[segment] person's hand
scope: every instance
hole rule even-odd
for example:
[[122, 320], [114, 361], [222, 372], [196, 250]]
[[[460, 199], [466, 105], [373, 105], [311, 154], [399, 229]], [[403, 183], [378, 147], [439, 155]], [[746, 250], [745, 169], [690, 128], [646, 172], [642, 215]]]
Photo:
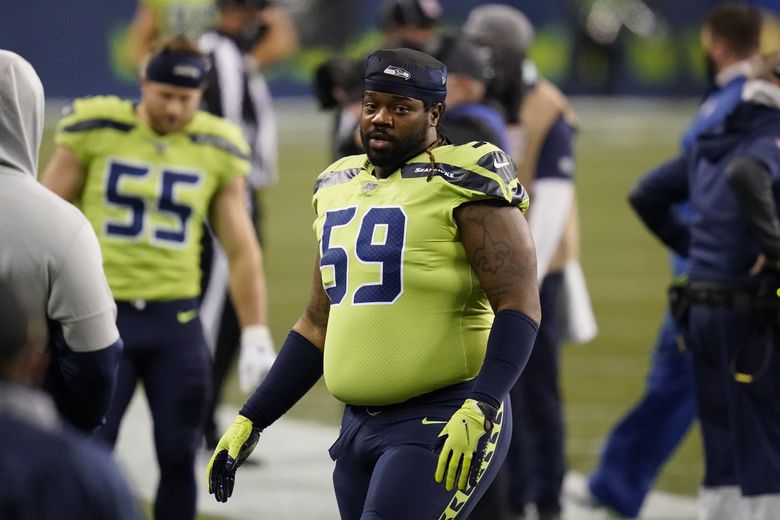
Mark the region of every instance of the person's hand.
[[487, 438], [486, 434], [491, 430], [497, 412], [492, 406], [467, 398], [463, 405], [455, 412], [439, 434], [440, 438], [446, 436], [438, 461], [435, 476], [435, 482], [442, 483], [446, 479], [445, 486], [448, 491], [452, 490], [457, 476], [457, 489], [464, 490], [469, 485], [475, 485], [478, 470], [481, 464]]
[[268, 373], [276, 358], [276, 354], [270, 332], [266, 325], [252, 325], [243, 328], [241, 334], [241, 347], [238, 366], [238, 372], [239, 386], [242, 392], [247, 393], [252, 392]]
[[751, 268], [749, 272], [750, 276], [756, 276], [767, 270], [780, 271], [780, 260], [776, 259], [768, 259], [764, 254], [760, 254]]
[[227, 502], [233, 491], [235, 480], [235, 472], [251, 453], [257, 444], [261, 430], [253, 426], [252, 422], [242, 415], [238, 415], [232, 424], [221, 438], [207, 466], [207, 477], [209, 493], [215, 495], [215, 499], [219, 502]]

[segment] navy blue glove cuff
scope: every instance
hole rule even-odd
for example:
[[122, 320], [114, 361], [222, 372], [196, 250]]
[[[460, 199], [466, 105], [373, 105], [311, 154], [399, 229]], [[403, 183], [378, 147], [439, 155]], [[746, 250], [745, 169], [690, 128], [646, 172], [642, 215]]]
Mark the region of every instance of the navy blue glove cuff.
[[538, 325], [527, 315], [517, 310], [503, 310], [496, 314], [489, 336], [484, 362], [475, 382], [469, 397], [488, 404], [498, 409], [501, 402], [515, 383], [522, 372], [530, 356], [538, 330]]
[[273, 365], [268, 374], [241, 409], [239, 413], [251, 420], [254, 426], [263, 429], [271, 424], [285, 413], [302, 397], [306, 394], [323, 374], [323, 352], [298, 332], [291, 331], [283, 344]]

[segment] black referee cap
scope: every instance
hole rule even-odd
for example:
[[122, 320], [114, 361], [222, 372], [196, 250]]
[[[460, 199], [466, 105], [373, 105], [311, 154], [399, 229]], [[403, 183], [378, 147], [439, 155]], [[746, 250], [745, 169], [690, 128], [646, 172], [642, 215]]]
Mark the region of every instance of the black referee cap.
[[397, 49], [383, 49], [375, 51], [367, 57], [364, 76], [364, 88], [368, 90], [399, 95], [434, 103], [443, 102], [446, 96], [447, 67], [441, 62], [427, 54], [416, 50], [405, 48]]

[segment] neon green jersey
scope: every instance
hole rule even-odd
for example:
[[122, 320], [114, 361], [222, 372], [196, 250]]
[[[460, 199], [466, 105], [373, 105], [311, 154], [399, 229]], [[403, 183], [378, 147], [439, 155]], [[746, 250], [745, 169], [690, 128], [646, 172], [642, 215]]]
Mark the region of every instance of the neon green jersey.
[[401, 402], [418, 395], [476, 377], [482, 363], [494, 314], [462, 247], [453, 213], [455, 208], [469, 201], [498, 200], [526, 210], [529, 199], [516, 177], [514, 164], [507, 154], [489, 143], [471, 143], [460, 146], [443, 146], [432, 150], [436, 161], [434, 171], [427, 153], [413, 158], [386, 179], [378, 179], [369, 172], [372, 167], [365, 155], [347, 157], [331, 165], [316, 181], [313, 203], [317, 216], [314, 227], [320, 245], [322, 281], [331, 303], [324, 353], [324, 377], [330, 393], [343, 402], [360, 405], [383, 405]]
[[196, 297], [200, 291], [200, 244], [204, 220], [213, 197], [226, 182], [238, 175], [245, 175], [249, 169], [248, 156], [249, 150], [239, 128], [220, 118], [201, 112], [180, 132], [159, 136], [136, 117], [134, 105], [129, 101], [113, 97], [94, 97], [75, 100], [71, 114], [59, 122], [55, 142], [72, 150], [79, 158], [86, 171], [86, 179], [78, 204], [93, 226], [101, 246], [106, 276], [115, 298], [119, 300], [165, 300]]

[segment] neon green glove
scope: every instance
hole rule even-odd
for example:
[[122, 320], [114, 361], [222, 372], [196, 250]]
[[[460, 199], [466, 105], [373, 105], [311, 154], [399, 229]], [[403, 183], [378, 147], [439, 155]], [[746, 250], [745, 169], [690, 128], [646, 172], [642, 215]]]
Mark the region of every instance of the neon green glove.
[[207, 466], [207, 477], [209, 493], [215, 495], [217, 502], [227, 502], [233, 491], [235, 480], [235, 473], [237, 469], [248, 457], [257, 444], [261, 429], [253, 426], [252, 422], [242, 415], [238, 415], [232, 424], [221, 438]]
[[455, 412], [439, 434], [439, 438], [446, 436], [438, 461], [435, 476], [436, 483], [442, 483], [446, 477], [445, 486], [448, 492], [452, 490], [457, 476], [458, 480], [458, 489], [463, 490], [469, 485], [475, 485], [477, 473], [482, 460], [487, 438], [485, 434], [491, 430], [497, 411], [490, 405], [467, 398], [463, 405]]

